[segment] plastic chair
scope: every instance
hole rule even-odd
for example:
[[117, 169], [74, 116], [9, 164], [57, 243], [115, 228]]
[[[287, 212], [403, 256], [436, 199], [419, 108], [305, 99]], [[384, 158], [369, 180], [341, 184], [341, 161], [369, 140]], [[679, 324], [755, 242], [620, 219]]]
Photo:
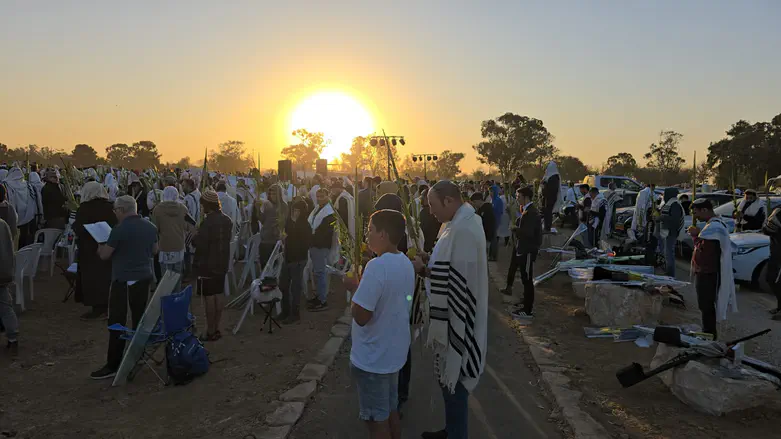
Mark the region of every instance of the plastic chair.
[[16, 302], [22, 311], [25, 311], [24, 298], [24, 293], [23, 282], [26, 271], [30, 270], [35, 254], [35, 249], [28, 246], [15, 253], [15, 264], [14, 281], [16, 289]]
[[[50, 277], [53, 276], [53, 271], [55, 259], [56, 258], [55, 247], [60, 237], [63, 233], [63, 230], [51, 228], [46, 228], [37, 231], [34, 236], [34, 242], [37, 243], [42, 242], [43, 245], [40, 252], [40, 257], [49, 257], [49, 265]], [[43, 241], [39, 240], [39, 236], [43, 236]]]
[[[192, 330], [195, 320], [189, 312], [192, 296], [192, 286], [188, 286], [179, 293], [171, 294], [160, 298], [161, 316], [150, 335], [141, 357], [142, 363], [138, 363], [128, 375], [128, 381], [132, 380], [142, 365], [146, 365], [164, 385], [169, 384], [157, 372], [150, 362], [151, 361], [160, 366], [164, 360], [157, 361], [152, 357], [162, 344], [169, 342], [174, 335], [179, 332]], [[114, 324], [108, 327], [109, 330], [121, 332], [120, 338], [127, 341], [131, 340], [137, 331], [120, 324]]]
[[238, 286], [241, 287], [246, 283], [247, 276], [251, 274], [251, 279], [256, 279], [256, 265], [259, 255], [260, 235], [259, 233], [254, 235], [248, 240], [246, 250], [246, 256], [244, 260], [240, 261], [244, 263], [243, 271]]
[[42, 243], [38, 243], [34, 244], [31, 244], [19, 250], [32, 249], [33, 253], [30, 258], [28, 265], [30, 269], [25, 269], [22, 276], [22, 280], [25, 278], [29, 279], [30, 300], [34, 300], [34, 281], [37, 271]]
[[235, 238], [234, 240], [230, 242], [230, 248], [229, 252], [230, 254], [228, 264], [228, 270], [227, 274], [225, 278], [224, 287], [225, 295], [230, 297], [230, 290], [231, 282], [232, 280], [232, 285], [236, 286], [236, 281], [234, 268], [235, 262], [235, 255], [237, 251], [238, 246], [238, 242]]

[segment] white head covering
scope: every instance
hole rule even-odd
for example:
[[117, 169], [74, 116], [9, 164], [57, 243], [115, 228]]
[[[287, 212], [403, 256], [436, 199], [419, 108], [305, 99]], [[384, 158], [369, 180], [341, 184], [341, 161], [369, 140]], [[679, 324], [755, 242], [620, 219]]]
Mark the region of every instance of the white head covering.
[[82, 188], [80, 192], [81, 202], [85, 202], [100, 198], [103, 199], [108, 199], [109, 197], [107, 192], [104, 186], [97, 182], [91, 181], [85, 184]]
[[0, 169], [0, 182], [3, 182], [9, 173], [7, 169]]
[[18, 218], [17, 225], [23, 225], [28, 223], [35, 215], [36, 207], [31, 199], [29, 190], [23, 174], [20, 168], [16, 167], [12, 167], [5, 178], [4, 182], [8, 190], [8, 199], [17, 212]]
[[543, 179], [543, 181], [547, 181], [548, 179], [554, 175], [559, 175], [559, 172], [556, 164], [554, 161], [550, 161], [548, 165], [547, 166]]
[[40, 175], [36, 172], [31, 172], [28, 176], [29, 182], [33, 185], [39, 189], [43, 186], [43, 184]]
[[162, 196], [162, 201], [178, 201], [179, 197], [179, 193], [177, 189], [175, 187], [169, 186], [164, 188]]

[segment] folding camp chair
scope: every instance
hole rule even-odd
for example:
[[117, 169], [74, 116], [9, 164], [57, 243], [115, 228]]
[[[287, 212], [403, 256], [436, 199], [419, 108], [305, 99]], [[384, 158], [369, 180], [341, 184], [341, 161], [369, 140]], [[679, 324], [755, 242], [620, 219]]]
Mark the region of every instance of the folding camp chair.
[[78, 273], [78, 263], [75, 262], [70, 264], [67, 268], [64, 268], [58, 264], [56, 264], [57, 268], [61, 270], [63, 276], [68, 283], [68, 288], [62, 302], [66, 303], [75, 292], [76, 288], [77, 279]]
[[243, 270], [237, 287], [241, 287], [245, 284], [247, 277], [251, 275], [250, 280], [255, 279], [256, 277], [256, 265], [258, 261], [260, 240], [260, 235], [258, 232], [248, 240], [246, 245], [245, 260], [239, 261], [244, 263]]
[[233, 331], [234, 336], [237, 333], [246, 317], [250, 313], [254, 315], [254, 306], [257, 301], [260, 308], [264, 311], [266, 316], [261, 326], [261, 331], [267, 322], [269, 334], [273, 334], [273, 326], [281, 327], [274, 317], [273, 312], [276, 307], [277, 313], [281, 312], [281, 308], [280, 303], [282, 299], [282, 294], [278, 287], [284, 256], [282, 241], [277, 241], [268, 262], [262, 272], [260, 278], [254, 280], [251, 285], [250, 296], [240, 319]]
[[[165, 359], [157, 361], [153, 356], [160, 347], [171, 340], [174, 334], [183, 331], [190, 330], [194, 327], [195, 319], [189, 312], [192, 295], [192, 286], [188, 286], [178, 293], [168, 295], [160, 298], [161, 316], [150, 335], [141, 356], [141, 360], [128, 375], [128, 382], [132, 380], [143, 365], [147, 366], [164, 385], [168, 385], [168, 380], [164, 380], [150, 363], [151, 360], [159, 367]], [[131, 341], [136, 331], [119, 324], [108, 326], [108, 330], [121, 332], [120, 338], [127, 341]]]

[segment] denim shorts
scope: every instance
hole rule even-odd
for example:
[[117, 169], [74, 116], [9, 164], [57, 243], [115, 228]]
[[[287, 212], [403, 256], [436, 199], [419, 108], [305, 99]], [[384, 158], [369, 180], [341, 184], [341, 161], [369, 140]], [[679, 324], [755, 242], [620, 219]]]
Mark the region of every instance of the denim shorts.
[[389, 374], [378, 374], [364, 371], [351, 364], [351, 371], [353, 380], [356, 384], [358, 392], [360, 410], [359, 411], [359, 418], [364, 421], [382, 422], [388, 419], [392, 411], [396, 411], [398, 406], [398, 372]]

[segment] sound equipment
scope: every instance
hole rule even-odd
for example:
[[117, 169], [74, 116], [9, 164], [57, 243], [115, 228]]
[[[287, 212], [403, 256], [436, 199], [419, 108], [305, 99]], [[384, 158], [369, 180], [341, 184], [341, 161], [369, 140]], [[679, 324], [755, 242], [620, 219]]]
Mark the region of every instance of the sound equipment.
[[316, 162], [316, 173], [321, 175], [322, 176], [327, 176], [328, 171], [327, 166], [327, 160], [325, 159], [317, 159]]
[[278, 160], [278, 175], [279, 181], [292, 181], [293, 179], [292, 164], [291, 160]]

